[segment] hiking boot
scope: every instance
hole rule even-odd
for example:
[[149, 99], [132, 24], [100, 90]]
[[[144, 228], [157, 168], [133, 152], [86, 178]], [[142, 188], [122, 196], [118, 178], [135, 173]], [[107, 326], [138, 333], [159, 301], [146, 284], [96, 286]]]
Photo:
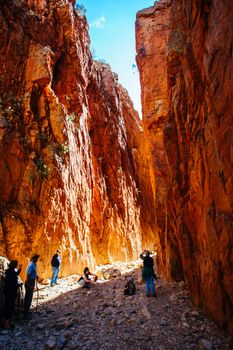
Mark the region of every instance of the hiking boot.
[[153, 296], [151, 297], [157, 297], [156, 293], [151, 295]]
[[146, 294], [146, 297], [150, 297], [150, 294]]

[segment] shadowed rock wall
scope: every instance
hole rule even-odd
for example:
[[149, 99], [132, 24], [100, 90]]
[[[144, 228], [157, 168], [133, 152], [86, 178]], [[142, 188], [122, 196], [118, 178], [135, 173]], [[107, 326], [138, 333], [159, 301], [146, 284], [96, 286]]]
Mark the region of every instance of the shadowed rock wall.
[[[50, 275], [50, 259], [58, 247], [62, 248], [62, 275], [81, 271], [84, 265], [88, 265], [92, 268], [97, 264], [119, 259], [126, 261], [137, 257], [142, 248], [143, 242], [149, 242], [153, 229], [153, 215], [147, 214], [147, 210], [153, 205], [150, 183], [148, 185], [149, 173], [147, 160], [142, 151], [144, 140], [141, 124], [126, 91], [118, 84], [116, 75], [111, 72], [109, 66], [93, 62], [90, 52], [90, 44], [86, 19], [73, 8], [74, 1], [0, 1], [0, 39], [1, 43], [0, 88], [1, 99], [0, 120], [0, 238], [1, 242], [0, 253], [11, 259], [16, 257], [26, 266], [29, 257], [36, 252], [40, 254], [39, 272], [42, 277]], [[142, 239], [142, 231], [146, 233]]]
[[229, 1], [183, 1], [177, 0], [169, 1], [163, 0], [137, 14], [136, 30], [137, 44], [137, 61], [139, 69], [142, 89], [143, 119], [147, 141], [151, 154], [151, 170], [154, 180], [155, 210], [160, 238], [159, 255], [159, 267], [166, 275], [177, 279], [185, 277], [194, 301], [203, 305], [207, 312], [223, 325], [227, 323], [232, 332], [233, 312], [233, 272], [232, 267], [233, 257], [232, 242], [233, 222], [232, 217], [233, 197], [232, 154], [233, 140], [232, 113], [233, 107], [232, 90], [233, 86], [232, 73], [232, 48], [233, 38], [232, 23], [233, 3]]

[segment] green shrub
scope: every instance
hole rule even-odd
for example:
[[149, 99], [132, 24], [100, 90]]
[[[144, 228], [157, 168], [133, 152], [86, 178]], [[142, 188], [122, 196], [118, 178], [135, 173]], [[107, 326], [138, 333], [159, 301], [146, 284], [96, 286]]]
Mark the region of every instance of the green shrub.
[[39, 171], [42, 175], [47, 177], [49, 174], [49, 169], [42, 158], [37, 158], [36, 160], [36, 164]]
[[60, 145], [60, 149], [63, 155], [64, 153], [64, 155], [67, 154], [69, 151], [69, 145], [68, 147], [67, 143], [63, 143]]
[[76, 10], [79, 15], [84, 16], [85, 16], [85, 15], [87, 11], [83, 4], [76, 4], [75, 7]]
[[67, 118], [69, 122], [73, 123], [76, 119], [76, 114], [74, 113], [70, 113], [72, 114], [67, 115]]

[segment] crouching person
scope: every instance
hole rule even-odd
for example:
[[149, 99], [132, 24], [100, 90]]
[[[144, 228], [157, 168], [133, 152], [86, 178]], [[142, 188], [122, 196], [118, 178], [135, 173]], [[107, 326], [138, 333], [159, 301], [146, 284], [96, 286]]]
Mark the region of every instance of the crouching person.
[[97, 281], [98, 277], [90, 271], [88, 267], [85, 267], [83, 274], [78, 281], [78, 284], [83, 288], [90, 288], [90, 287], [92, 283]]
[[36, 283], [36, 282], [38, 279], [37, 273], [37, 269], [36, 264], [39, 258], [39, 255], [35, 254], [37, 255], [32, 256], [31, 260], [26, 270], [26, 275], [27, 275], [25, 283], [25, 291], [26, 289], [24, 304], [24, 318], [27, 320], [31, 319], [30, 318], [29, 312], [31, 304], [33, 297], [33, 293]]

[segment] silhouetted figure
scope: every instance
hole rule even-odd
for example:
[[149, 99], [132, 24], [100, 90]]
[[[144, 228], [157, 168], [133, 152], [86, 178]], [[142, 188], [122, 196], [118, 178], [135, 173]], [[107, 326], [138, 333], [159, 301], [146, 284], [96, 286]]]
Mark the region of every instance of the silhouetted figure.
[[150, 257], [150, 253], [148, 250], [144, 250], [144, 251], [140, 256], [140, 257], [143, 261], [142, 277], [146, 284], [146, 296], [148, 297], [153, 296], [151, 297], [156, 297], [156, 292], [154, 283], [154, 279], [157, 278], [155, 273], [154, 270], [154, 261], [152, 257]]
[[37, 279], [38, 279], [37, 272], [36, 264], [39, 258], [39, 255], [35, 254], [37, 255], [32, 256], [31, 260], [27, 267], [26, 272], [27, 277], [26, 278], [25, 285], [26, 295], [25, 293], [24, 308], [24, 318], [28, 320], [29, 318], [30, 320], [29, 312], [33, 296], [33, 293]]
[[127, 282], [125, 286], [124, 293], [126, 295], [134, 295], [136, 292], [136, 286], [135, 286], [133, 278], [131, 276]]
[[18, 284], [18, 276], [20, 273], [23, 265], [19, 265], [19, 268], [17, 269], [18, 265], [18, 261], [17, 260], [13, 260], [9, 262], [8, 268], [5, 272], [5, 286], [4, 290], [5, 296], [5, 302], [4, 307], [3, 314], [5, 321], [5, 328], [9, 329], [9, 328], [14, 326], [10, 323], [10, 322], [14, 313], [15, 307], [15, 303], [17, 296], [18, 289], [20, 286], [20, 284]]

